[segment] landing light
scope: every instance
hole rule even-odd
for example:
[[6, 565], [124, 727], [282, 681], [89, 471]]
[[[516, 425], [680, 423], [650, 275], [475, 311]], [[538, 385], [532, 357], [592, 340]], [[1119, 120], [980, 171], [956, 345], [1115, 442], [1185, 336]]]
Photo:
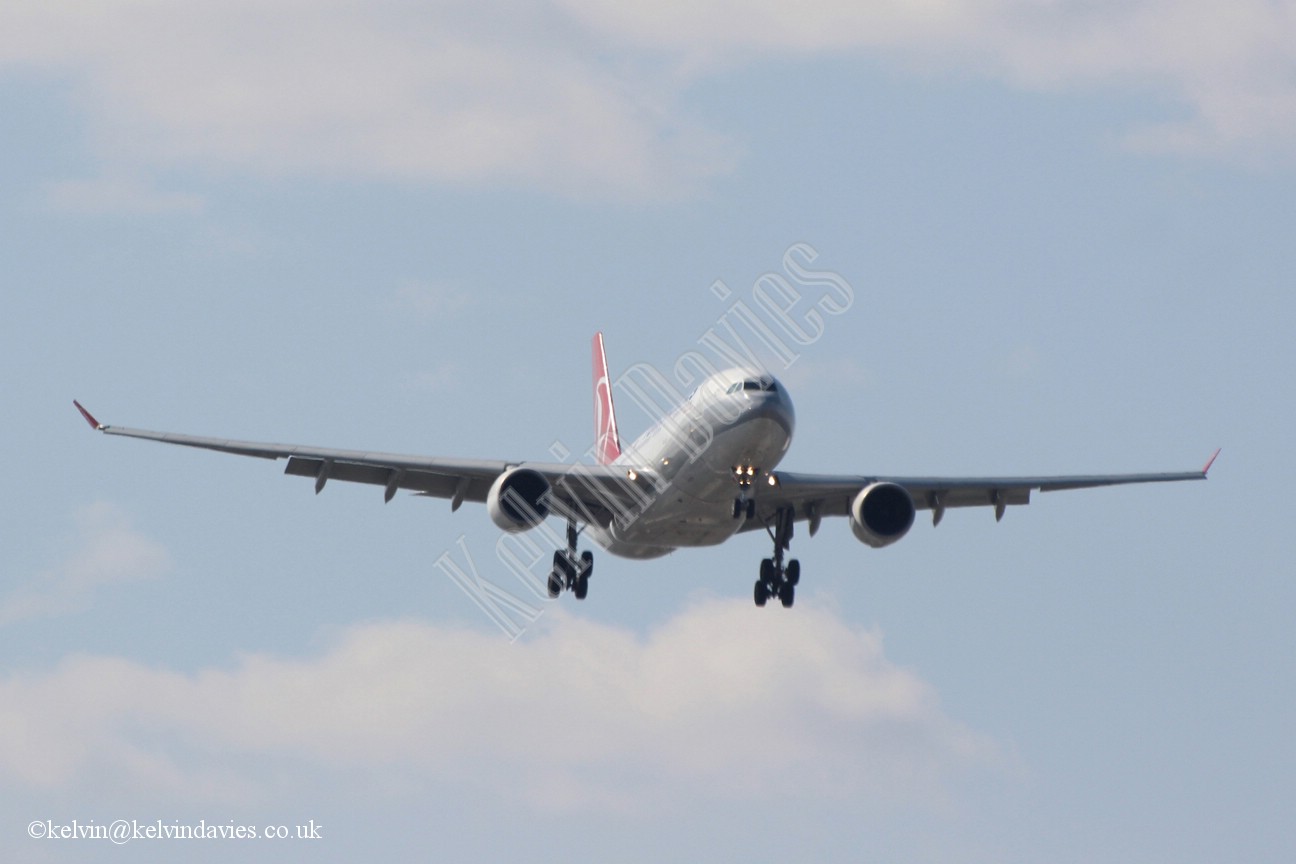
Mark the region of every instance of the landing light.
[[777, 477], [773, 474], [769, 474], [767, 477], [767, 481], [769, 486], [773, 487], [778, 485]]
[[629, 480], [633, 482], [637, 480], [637, 472], [632, 469], [627, 471], [627, 476]]

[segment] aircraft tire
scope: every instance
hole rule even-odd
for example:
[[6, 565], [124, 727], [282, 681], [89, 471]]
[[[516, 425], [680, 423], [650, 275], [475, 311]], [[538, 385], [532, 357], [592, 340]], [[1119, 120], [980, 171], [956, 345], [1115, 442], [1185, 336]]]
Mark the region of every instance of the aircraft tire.
[[781, 603], [784, 608], [790, 608], [793, 606], [795, 593], [793, 586], [789, 583], [785, 583], [779, 588], [778, 595]]

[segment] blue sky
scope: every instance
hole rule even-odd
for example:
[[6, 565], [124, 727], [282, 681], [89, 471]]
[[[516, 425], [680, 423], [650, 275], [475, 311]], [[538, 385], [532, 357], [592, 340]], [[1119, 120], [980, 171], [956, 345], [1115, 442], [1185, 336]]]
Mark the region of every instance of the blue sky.
[[[710, 2], [629, 7], [578, 0], [497, 4], [274, 3], [7, 3], [0, 14], [0, 239], [7, 476], [0, 517], [0, 847], [7, 861], [107, 858], [106, 841], [29, 839], [29, 821], [324, 825], [319, 841], [135, 841], [130, 860], [352, 860], [358, 854], [455, 859], [1065, 861], [1290, 861], [1296, 850], [1290, 495], [1296, 204], [1296, 10], [1291, 3], [1078, 3], [810, 4], [757, 10]], [[961, 510], [881, 551], [860, 545], [842, 520], [793, 541], [805, 574], [794, 610], [753, 608], [750, 587], [768, 542], [756, 535], [643, 563], [601, 555], [587, 602], [533, 600], [540, 616], [512, 642], [436, 564], [467, 551], [488, 579], [522, 593], [497, 555], [499, 536], [483, 510], [333, 484], [320, 496], [272, 463], [90, 435], [69, 402], [78, 397], [105, 422], [174, 431], [445, 456], [548, 459], [555, 442], [578, 454], [591, 445], [588, 338], [603, 329], [613, 373], [644, 363], [667, 372], [798, 244], [854, 289], [855, 302], [781, 374], [798, 408], [788, 470], [917, 474], [1047, 473], [1194, 469], [1223, 446], [1208, 483], [1047, 494], [1005, 516]], [[627, 438], [652, 421], [622, 397], [619, 420]]]

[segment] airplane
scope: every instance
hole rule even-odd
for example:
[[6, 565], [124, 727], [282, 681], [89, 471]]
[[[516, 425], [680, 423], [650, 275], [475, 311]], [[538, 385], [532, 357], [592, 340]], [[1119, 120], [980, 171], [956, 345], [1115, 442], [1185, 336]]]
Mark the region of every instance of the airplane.
[[785, 560], [796, 523], [804, 522], [813, 537], [826, 517], [847, 517], [854, 536], [869, 547], [882, 548], [902, 539], [912, 526], [918, 510], [929, 510], [936, 526], [949, 508], [992, 506], [998, 522], [1009, 506], [1029, 504], [1031, 492], [1204, 479], [1220, 450], [1199, 471], [1092, 475], [996, 477], [926, 477], [795, 473], [776, 470], [792, 441], [796, 415], [786, 388], [771, 374], [738, 367], [711, 374], [681, 403], [624, 449], [618, 433], [602, 332], [592, 342], [595, 428], [594, 465], [429, 457], [251, 442], [141, 430], [102, 424], [75, 399], [74, 405], [94, 431], [271, 460], [286, 458], [285, 474], [313, 478], [317, 495], [331, 479], [382, 486], [386, 503], [401, 489], [449, 501], [454, 512], [466, 501], [484, 503], [492, 522], [505, 532], [526, 532], [554, 515], [567, 520], [566, 548], [556, 549], [546, 585], [551, 599], [569, 589], [579, 601], [585, 599], [593, 569], [593, 553], [577, 549], [581, 532], [610, 553], [632, 559], [652, 559], [685, 547], [713, 546], [747, 531], [765, 530], [773, 544], [773, 556], [762, 559], [752, 595], [757, 607], [776, 597], [784, 607], [792, 607], [801, 574], [798, 559]]

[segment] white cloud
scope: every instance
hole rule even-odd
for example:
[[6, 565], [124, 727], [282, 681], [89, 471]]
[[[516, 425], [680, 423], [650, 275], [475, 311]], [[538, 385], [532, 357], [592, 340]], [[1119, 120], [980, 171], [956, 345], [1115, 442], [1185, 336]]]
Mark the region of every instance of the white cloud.
[[1160, 96], [1168, 116], [1148, 117], [1125, 131], [1131, 146], [1234, 158], [1289, 157], [1296, 151], [1296, 8], [1290, 0], [1076, 2], [1024, 0], [890, 0], [865, 4], [833, 0], [755, 4], [723, 0], [629, 4], [604, 0], [517, 0], [488, 6], [452, 1], [420, 5], [352, 0], [202, 0], [181, 4], [109, 0], [89, 5], [73, 0], [13, 0], [0, 6], [0, 64], [40, 69], [74, 85], [108, 160], [136, 166], [196, 166], [266, 175], [330, 175], [460, 184], [504, 182], [582, 197], [666, 197], [684, 194], [734, 164], [740, 149], [679, 108], [679, 97], [689, 86], [719, 68], [757, 64], [773, 55], [869, 53], [903, 66], [967, 69], [1030, 90], [1110, 89]]
[[1021, 1], [1006, 3], [998, 25], [984, 34], [984, 49], [994, 53], [1009, 79], [1026, 87], [1062, 88], [1097, 85], [1163, 93], [1182, 107], [1182, 118], [1144, 120], [1128, 131], [1127, 142], [1140, 148], [1243, 160], [1280, 156], [1289, 161], [1296, 150], [1296, 3], [1255, 0], [1224, 4], [1193, 0], [1140, 0], [1132, 3], [1070, 4], [1059, 7], [1059, 14], [1045, 19]]
[[[244, 657], [230, 670], [210, 668], [189, 676], [106, 657], [71, 656], [49, 674], [18, 674], [0, 683], [0, 767], [23, 784], [63, 789], [102, 775], [133, 788], [185, 792], [191, 797], [255, 786], [263, 769], [280, 778], [293, 766], [406, 772], [472, 784], [540, 810], [662, 810], [677, 806], [681, 788], [691, 797], [745, 800], [777, 792], [781, 799], [874, 795], [891, 800], [939, 794], [948, 779], [996, 759], [992, 745], [945, 716], [931, 687], [884, 658], [880, 636], [849, 626], [830, 610], [810, 602], [778, 615], [760, 614], [743, 601], [704, 601], [644, 636], [554, 610], [529, 638], [510, 644], [497, 635], [412, 621], [387, 621], [355, 626], [320, 657], [297, 659], [259, 655]], [[241, 775], [231, 765], [260, 765]]]
[[1296, 4], [1288, 0], [1241, 0], [1227, 5], [1203, 0], [1052, 0], [936, 0], [861, 4], [835, 0], [753, 6], [728, 0], [627, 4], [603, 0], [560, 0], [566, 8], [614, 38], [641, 46], [685, 54], [697, 66], [719, 63], [745, 63], [769, 50], [801, 54], [879, 50], [901, 64], [973, 69], [1033, 91], [1107, 88], [1160, 95], [1181, 106], [1184, 116], [1176, 120], [1147, 119], [1128, 132], [1127, 141], [1138, 147], [1238, 159], [1277, 155], [1289, 160], [1296, 151]]
[[562, 7], [605, 34], [644, 48], [663, 49], [687, 53], [698, 63], [733, 62], [739, 54], [767, 50], [808, 53], [936, 41], [951, 35], [991, 4], [954, 0], [851, 2], [847, 0], [808, 0], [799, 4], [742, 2], [738, 0], [672, 0], [651, 4], [627, 4], [609, 0], [557, 0]]
[[69, 614], [87, 609], [94, 593], [104, 586], [155, 578], [170, 566], [170, 558], [163, 547], [132, 529], [123, 513], [107, 503], [97, 503], [84, 508], [77, 516], [78, 529], [73, 552], [64, 561], [11, 592], [0, 603], [0, 625], [20, 620]]
[[524, 0], [489, 9], [455, 1], [414, 8], [405, 3], [349, 0], [246, 2], [203, 0], [184, 4], [18, 0], [0, 7], [0, 62], [74, 73], [95, 122], [96, 135], [122, 158], [159, 163], [199, 164], [266, 174], [306, 173], [464, 183], [499, 179], [571, 194], [636, 195], [673, 194], [724, 166], [717, 137], [671, 112], [671, 92], [598, 59], [598, 46], [548, 3]]

